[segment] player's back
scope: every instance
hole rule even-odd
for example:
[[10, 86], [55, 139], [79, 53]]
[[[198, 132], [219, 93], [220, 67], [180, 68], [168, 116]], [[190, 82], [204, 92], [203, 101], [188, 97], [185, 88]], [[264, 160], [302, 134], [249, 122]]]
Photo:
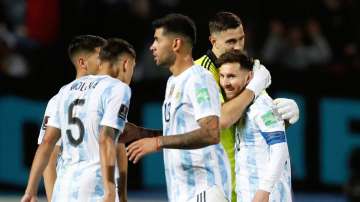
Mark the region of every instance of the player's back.
[[[62, 154], [63, 162], [63, 170], [60, 176], [58, 176], [54, 190], [53, 201], [86, 201], [90, 198], [95, 201], [101, 200], [104, 192], [103, 190], [100, 164], [99, 145], [100, 125], [103, 121], [106, 112], [112, 97], [111, 94], [118, 93], [123, 93], [126, 101], [130, 99], [130, 90], [127, 85], [116, 79], [106, 76], [86, 76], [72, 82], [61, 89], [59, 93], [57, 121], [61, 130], [61, 137], [63, 145], [63, 150]], [[120, 113], [119, 109], [114, 109]]]
[[104, 108], [111, 89], [120, 84], [123, 84], [124, 88], [127, 86], [118, 80], [107, 76], [87, 76], [76, 80], [62, 88], [62, 89], [59, 93], [59, 118], [61, 130], [61, 136], [64, 146], [63, 157], [67, 165], [84, 161], [90, 161], [99, 162], [99, 146], [98, 141], [100, 130], [100, 123], [104, 113]]

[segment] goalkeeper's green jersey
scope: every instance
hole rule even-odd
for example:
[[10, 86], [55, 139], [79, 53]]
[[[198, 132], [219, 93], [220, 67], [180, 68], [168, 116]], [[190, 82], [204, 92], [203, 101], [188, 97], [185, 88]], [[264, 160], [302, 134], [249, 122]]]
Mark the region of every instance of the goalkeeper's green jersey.
[[[230, 162], [231, 168], [232, 190], [232, 202], [236, 201], [235, 182], [235, 155], [234, 151], [235, 143], [235, 139], [233, 127], [221, 130], [221, 143], [223, 146], [228, 156], [228, 158]], [[206, 54], [194, 62], [202, 66], [211, 72], [218, 85], [220, 86], [219, 81], [220, 77], [219, 74], [219, 70], [217, 66], [216, 68], [216, 59], [217, 59], [214, 53], [210, 50], [208, 50]], [[220, 89], [220, 92], [221, 102], [224, 103], [224, 98], [222, 93]]]

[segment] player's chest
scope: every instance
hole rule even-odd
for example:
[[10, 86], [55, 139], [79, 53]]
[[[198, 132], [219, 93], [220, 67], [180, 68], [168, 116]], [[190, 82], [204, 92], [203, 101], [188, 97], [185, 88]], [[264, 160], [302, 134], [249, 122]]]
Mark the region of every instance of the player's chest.
[[170, 85], [166, 92], [166, 94], [164, 102], [162, 108], [164, 121], [167, 122], [173, 117], [184, 113], [189, 110], [190, 107], [191, 109], [191, 104], [187, 93], [185, 88], [181, 85]]

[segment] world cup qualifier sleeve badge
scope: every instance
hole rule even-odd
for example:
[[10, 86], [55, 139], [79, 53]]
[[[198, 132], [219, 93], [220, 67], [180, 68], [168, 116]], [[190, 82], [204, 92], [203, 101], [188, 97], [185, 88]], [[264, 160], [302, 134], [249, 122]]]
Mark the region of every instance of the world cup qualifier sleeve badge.
[[210, 98], [209, 93], [207, 88], [198, 88], [200, 89], [196, 89], [195, 93], [197, 102], [199, 103], [197, 104], [201, 104], [200, 105], [204, 103], [209, 102]]
[[124, 120], [126, 120], [129, 108], [124, 104], [121, 104], [118, 114], [118, 117]]

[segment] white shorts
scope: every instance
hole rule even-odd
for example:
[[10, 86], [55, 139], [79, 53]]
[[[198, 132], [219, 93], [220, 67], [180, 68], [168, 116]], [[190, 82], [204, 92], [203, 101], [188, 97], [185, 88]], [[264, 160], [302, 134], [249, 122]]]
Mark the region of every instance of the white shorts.
[[203, 191], [197, 194], [195, 197], [188, 201], [189, 202], [228, 202], [230, 201], [226, 199], [225, 195], [218, 186], [214, 186], [209, 189]]

